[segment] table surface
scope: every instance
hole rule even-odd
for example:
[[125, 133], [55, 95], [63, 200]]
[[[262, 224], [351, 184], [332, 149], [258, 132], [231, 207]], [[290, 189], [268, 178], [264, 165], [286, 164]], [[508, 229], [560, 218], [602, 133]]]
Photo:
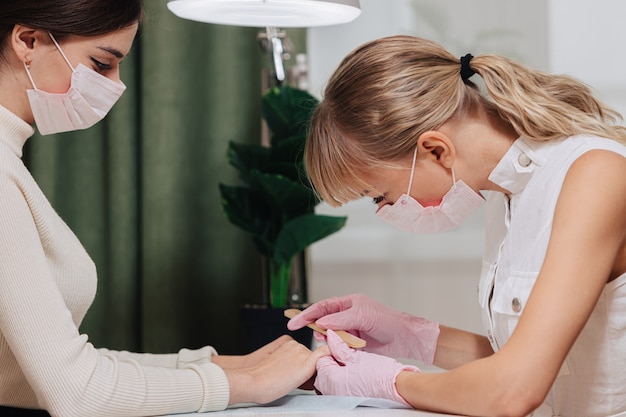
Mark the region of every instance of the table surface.
[[184, 414], [176, 417], [192, 416], [213, 417], [239, 416], [282, 417], [290, 416], [291, 417], [353, 417], [357, 416], [386, 417], [424, 417], [445, 416], [450, 417], [450, 415], [439, 414], [407, 409], [383, 409], [364, 407], [358, 407], [351, 410], [329, 411], [331, 410], [321, 411], [297, 411], [289, 410], [281, 411], [277, 410], [272, 412], [263, 412], [259, 413], [251, 410], [246, 412], [240, 408], [237, 413], [232, 413], [233, 409], [221, 412], [215, 412], [204, 414]]
[[[365, 416], [388, 417], [425, 417], [444, 416], [444, 414], [427, 412], [406, 408], [398, 408], [403, 406], [388, 400], [372, 399], [353, 397], [344, 397], [322, 396], [299, 393], [295, 392], [267, 405], [246, 404], [230, 407], [226, 410], [208, 413], [200, 413], [180, 414], [172, 417], [215, 417], [238, 416], [247, 417], [251, 416], [274, 417], [344, 417]], [[452, 417], [451, 415], [445, 414], [445, 416]]]

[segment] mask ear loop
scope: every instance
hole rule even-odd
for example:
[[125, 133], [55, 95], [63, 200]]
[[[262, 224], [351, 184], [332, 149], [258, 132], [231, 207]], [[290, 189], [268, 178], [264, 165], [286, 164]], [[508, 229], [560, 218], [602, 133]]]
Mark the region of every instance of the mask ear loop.
[[[416, 145], [414, 152], [411, 169], [411, 173], [409, 182], [408, 189], [406, 195], [407, 197], [410, 196], [410, 191], [411, 191], [414, 173], [414, 171], [416, 163], [417, 150], [417, 146]], [[406, 198], [404, 199], [405, 201], [406, 199]]]
[[31, 62], [23, 62], [24, 67], [34, 89], [34, 90], [38, 90], [33, 79], [29, 69], [30, 63]]
[[51, 39], [55, 45], [58, 50], [61, 54], [65, 61], [73, 72], [74, 72], [74, 68], [69, 60], [54, 37], [51, 32], [48, 32], [49, 35]]

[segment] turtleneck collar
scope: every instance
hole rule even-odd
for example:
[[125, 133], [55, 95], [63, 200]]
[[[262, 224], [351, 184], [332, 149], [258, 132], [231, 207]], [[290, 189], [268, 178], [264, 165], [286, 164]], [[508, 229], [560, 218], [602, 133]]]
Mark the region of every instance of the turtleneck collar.
[[1, 105], [0, 106], [0, 141], [4, 143], [21, 159], [23, 152], [23, 147], [28, 138], [33, 135], [35, 131], [34, 127], [29, 124]]

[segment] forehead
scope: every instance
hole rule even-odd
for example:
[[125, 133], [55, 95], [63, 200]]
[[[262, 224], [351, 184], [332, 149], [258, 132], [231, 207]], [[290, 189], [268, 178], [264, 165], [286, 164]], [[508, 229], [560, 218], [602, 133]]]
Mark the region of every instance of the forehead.
[[86, 37], [69, 35], [61, 42], [64, 47], [86, 47], [97, 48], [121, 58], [125, 56], [129, 53], [138, 29], [138, 23], [131, 26], [125, 27], [115, 31], [106, 34]]
[[362, 180], [368, 186], [362, 189], [362, 196], [376, 197], [387, 193], [393, 190], [407, 186], [409, 179], [410, 167], [406, 167], [394, 165], [394, 166], [383, 167], [376, 169], [369, 170], [362, 174]]

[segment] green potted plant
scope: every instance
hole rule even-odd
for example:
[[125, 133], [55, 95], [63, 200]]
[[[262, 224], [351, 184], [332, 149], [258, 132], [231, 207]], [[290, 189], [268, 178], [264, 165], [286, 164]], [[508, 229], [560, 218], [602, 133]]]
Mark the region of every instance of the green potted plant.
[[227, 153], [228, 161], [238, 172], [242, 183], [238, 185], [219, 184], [222, 208], [228, 220], [250, 234], [259, 253], [264, 257], [267, 271], [261, 274], [267, 281], [263, 286], [268, 292], [264, 297], [269, 307], [282, 310], [290, 305], [289, 288], [293, 259], [311, 244], [339, 230], [345, 225], [346, 217], [320, 215], [315, 213], [315, 207], [320, 201], [308, 182], [303, 161], [303, 153], [307, 130], [311, 115], [318, 101], [306, 91], [287, 86], [279, 86], [269, 89], [261, 98], [261, 113], [271, 133], [269, 146], [258, 144], [244, 144], [230, 141]]

